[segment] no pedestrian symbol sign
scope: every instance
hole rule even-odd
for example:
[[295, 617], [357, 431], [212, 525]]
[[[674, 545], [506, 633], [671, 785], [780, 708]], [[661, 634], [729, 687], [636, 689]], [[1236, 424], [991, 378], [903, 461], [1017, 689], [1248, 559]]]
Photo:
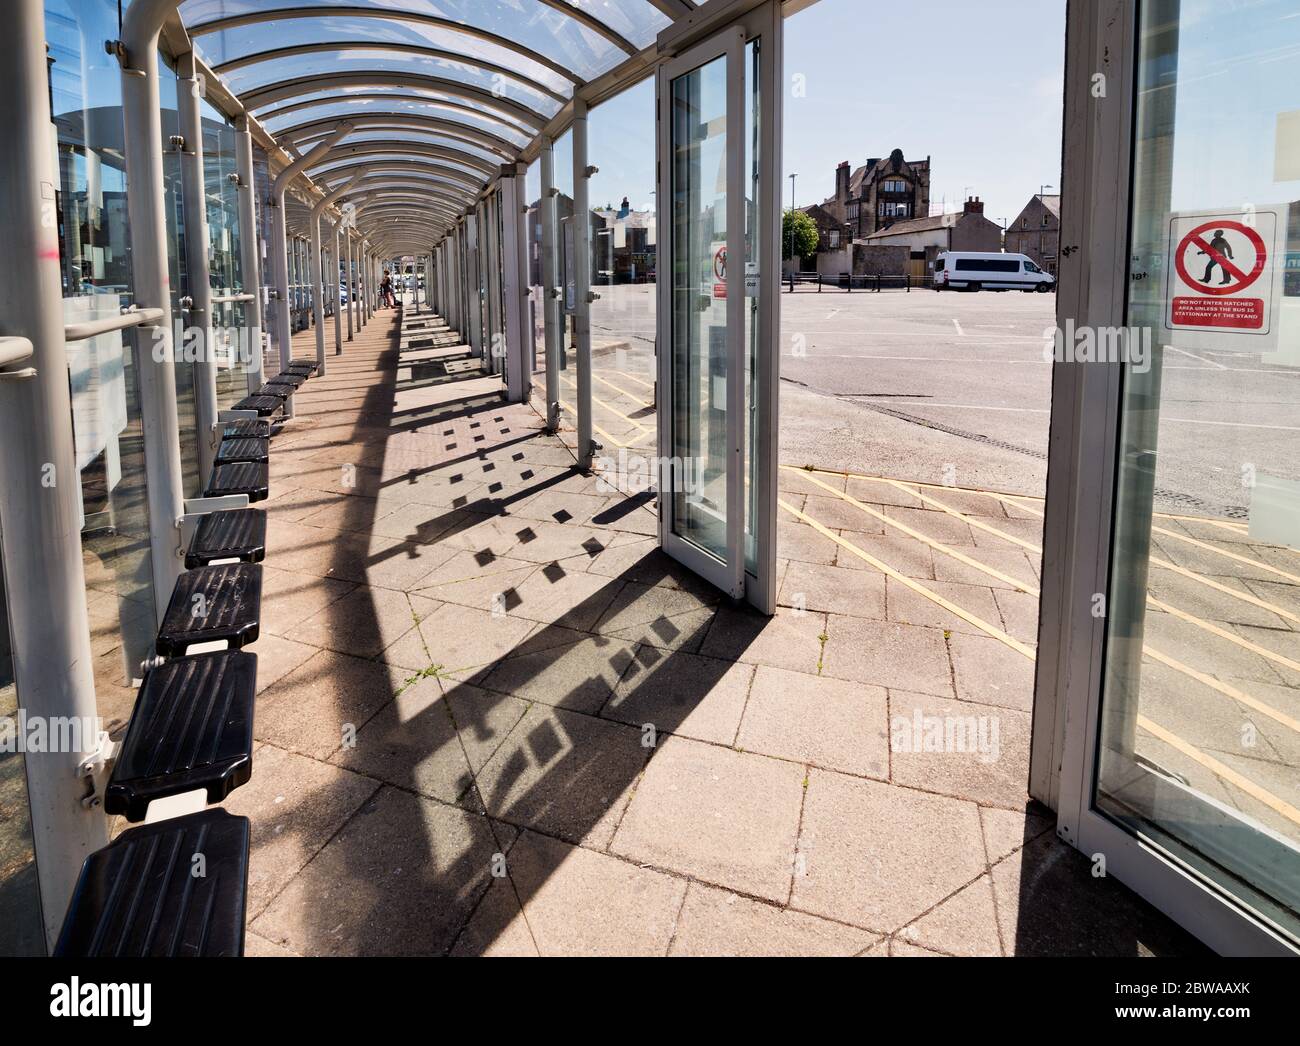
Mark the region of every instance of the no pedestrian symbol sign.
[[1174, 334], [1169, 341], [1178, 346], [1262, 352], [1271, 351], [1276, 342], [1277, 311], [1282, 291], [1282, 252], [1276, 238], [1285, 225], [1277, 208], [1224, 213], [1188, 211], [1170, 216], [1165, 313], [1165, 328]]

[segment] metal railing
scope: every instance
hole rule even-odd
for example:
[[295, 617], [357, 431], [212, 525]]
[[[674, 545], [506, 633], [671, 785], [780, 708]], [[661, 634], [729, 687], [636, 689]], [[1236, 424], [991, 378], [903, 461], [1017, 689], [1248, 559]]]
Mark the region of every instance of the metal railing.
[[73, 343], [87, 340], [104, 334], [137, 326], [156, 324], [165, 315], [161, 308], [148, 308], [142, 309], [132, 306], [123, 310], [120, 315], [87, 322], [65, 325], [64, 330], [65, 343]]
[[30, 367], [16, 370], [5, 370], [4, 368], [26, 361], [34, 354], [34, 347], [31, 341], [24, 337], [0, 337], [0, 380], [20, 380], [35, 377], [37, 373], [35, 369]]
[[794, 293], [797, 287], [815, 286], [819, 294], [825, 288], [850, 292], [856, 289], [871, 292], [894, 289], [909, 292], [913, 289], [927, 289], [933, 287], [933, 277], [928, 274], [918, 276], [907, 274], [883, 275], [851, 274], [846, 272], [830, 275], [813, 272], [793, 272], [785, 275], [782, 281], [790, 293]]

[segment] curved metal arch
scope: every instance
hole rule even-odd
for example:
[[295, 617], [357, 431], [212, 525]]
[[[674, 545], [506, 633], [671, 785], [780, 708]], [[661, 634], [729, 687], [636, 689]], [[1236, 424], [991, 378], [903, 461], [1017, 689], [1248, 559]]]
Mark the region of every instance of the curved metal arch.
[[[380, 159], [364, 154], [358, 154], [352, 157], [335, 158], [335, 164], [342, 160], [341, 165], [329, 166], [328, 161], [324, 161], [311, 170], [310, 175], [315, 180], [329, 179], [337, 185], [337, 174], [347, 170], [350, 174], [367, 173], [387, 167], [423, 174], [427, 180], [444, 183], [466, 192], [477, 193], [491, 180], [491, 176], [485, 173], [480, 177], [432, 162], [424, 163], [414, 154], [398, 159]], [[394, 166], [419, 163], [419, 167]], [[358, 160], [358, 163], [348, 163], [347, 160]]]
[[[362, 172], [367, 176], [364, 184], [375, 190], [390, 191], [394, 190], [421, 191], [427, 196], [431, 194], [438, 194], [446, 199], [459, 201], [477, 198], [481, 191], [468, 191], [459, 186], [436, 180], [419, 172], [386, 171], [381, 169], [375, 169]], [[330, 187], [332, 175], [317, 180], [327, 187]], [[337, 178], [333, 184], [338, 184]]]
[[441, 77], [404, 73], [355, 71], [351, 72], [300, 77], [253, 89], [237, 97], [249, 111], [303, 94], [314, 93], [334, 87], [355, 86], [371, 86], [424, 87], [456, 96], [472, 98], [491, 108], [505, 111], [538, 128], [543, 127], [550, 117], [517, 101], [498, 96], [477, 86]]
[[[297, 101], [260, 114], [260, 118], [265, 121], [287, 114], [321, 106], [338, 104], [353, 101], [395, 101], [414, 102], [469, 113], [477, 118], [494, 123], [526, 137], [531, 133], [530, 129], [511, 122], [505, 116], [480, 109], [449, 98], [440, 98], [422, 94], [371, 92], [355, 92]], [[380, 115], [382, 110], [375, 109], [373, 114]]]
[[[404, 172], [419, 175], [433, 175], [442, 177], [436, 165], [413, 160], [385, 160], [355, 163], [321, 172], [312, 176], [314, 181], [328, 183], [343, 176], [350, 177], [358, 172], [377, 173]], [[485, 179], [482, 183], [472, 184], [471, 188], [458, 190], [467, 196], [476, 196], [489, 179]], [[460, 182], [455, 182], [447, 188], [459, 188]]]
[[442, 147], [424, 143], [369, 141], [348, 145], [345, 140], [317, 163], [308, 168], [309, 172], [332, 164], [342, 159], [352, 157], [398, 154], [450, 161], [470, 169], [465, 172], [449, 167], [447, 171], [452, 171], [465, 178], [472, 178], [475, 170], [489, 177], [499, 172], [500, 164], [494, 164], [476, 157], [460, 158], [467, 155]]
[[[433, 189], [436, 183], [428, 183], [423, 180], [413, 181], [409, 178], [402, 180], [395, 174], [391, 176], [378, 175], [386, 180], [364, 179], [358, 191], [366, 196], [381, 194], [394, 194], [404, 197], [408, 195], [419, 198], [441, 207], [453, 209], [458, 214], [463, 212], [463, 208], [456, 209], [457, 205], [450, 203], [442, 197], [431, 197], [425, 186]], [[355, 203], [356, 193], [345, 198]]]
[[401, 231], [409, 233], [415, 231], [430, 231], [445, 228], [447, 224], [445, 220], [434, 221], [430, 220], [423, 221], [412, 219], [399, 215], [384, 217], [376, 217], [372, 219], [372, 228], [382, 231]]
[[508, 67], [461, 53], [409, 43], [346, 40], [333, 42], [294, 45], [247, 54], [214, 67], [214, 72], [220, 75], [233, 70], [304, 54], [353, 50], [388, 51], [475, 67], [517, 81], [535, 92], [549, 96], [563, 105], [569, 100], [568, 96]]
[[434, 15], [393, 9], [353, 6], [319, 5], [290, 8], [278, 8], [225, 17], [186, 27], [192, 37], [244, 26], [290, 18], [368, 17], [421, 24], [461, 33], [499, 46], [534, 61], [560, 75], [573, 80], [580, 87], [587, 82], [562, 64], [517, 42], [493, 32]]
[[[501, 156], [507, 161], [516, 160], [522, 150], [503, 139], [455, 121], [444, 121], [407, 114], [377, 115], [360, 115], [350, 118], [355, 130], [382, 129], [393, 127], [423, 131], [472, 144]], [[321, 119], [283, 129], [276, 134], [277, 139], [294, 143], [314, 137], [317, 133], [328, 133], [337, 123], [337, 119]]]
[[404, 213], [417, 214], [427, 217], [433, 216], [440, 220], [453, 219], [462, 212], [448, 205], [435, 205], [426, 200], [382, 196], [370, 201], [365, 206], [358, 206], [356, 213], [359, 217], [363, 215], [374, 215], [390, 209], [399, 210]]
[[454, 219], [457, 213], [454, 209], [446, 208], [421, 207], [420, 202], [395, 198], [382, 197], [370, 202], [367, 206], [358, 208], [357, 212], [358, 216], [364, 215], [372, 219], [378, 216], [387, 216], [395, 213], [404, 215], [417, 216], [427, 221]]

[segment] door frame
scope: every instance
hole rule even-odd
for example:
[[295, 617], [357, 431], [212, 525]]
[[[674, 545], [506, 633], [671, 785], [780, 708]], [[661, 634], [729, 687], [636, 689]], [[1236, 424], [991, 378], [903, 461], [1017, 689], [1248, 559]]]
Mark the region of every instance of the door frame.
[[[1107, 619], [1093, 615], [1094, 594], [1109, 595], [1120, 423], [1122, 419], [1123, 369], [1119, 364], [1057, 364], [1053, 368], [1052, 408], [1030, 778], [1030, 794], [1057, 810], [1057, 836], [1086, 855], [1104, 855], [1106, 870], [1217, 952], [1236, 955], [1295, 954], [1296, 948], [1258, 918], [1168, 854], [1155, 840], [1128, 830], [1095, 809], [1093, 802], [1106, 658]], [[1060, 278], [1057, 309], [1060, 328], [1071, 318], [1077, 327], [1121, 327], [1126, 324], [1140, 0], [1108, 0], [1099, 4], [1072, 0], [1068, 6]], [[1094, 94], [1098, 75], [1105, 77], [1105, 97]]]
[[[657, 310], [659, 498], [659, 538], [664, 550], [738, 601], [744, 599], [765, 615], [776, 613], [777, 449], [779, 444], [780, 212], [783, 11], [779, 0], [734, 0], [690, 25], [675, 26], [660, 37], [656, 85], [657, 143]], [[725, 563], [676, 535], [672, 528], [672, 333], [673, 249], [670, 87], [674, 79], [725, 55], [728, 61], [727, 165], [727, 258], [743, 259], [736, 274], [732, 274], [727, 302], [728, 384], [727, 559]], [[743, 379], [746, 354], [744, 311], [750, 298], [745, 294], [746, 220], [746, 77], [732, 73], [744, 69], [746, 44], [760, 37], [758, 140], [752, 158], [758, 165], [759, 195], [756, 228], [759, 232], [757, 337], [754, 529], [756, 546], [755, 572], [747, 573], [745, 549], [747, 450], [745, 443], [746, 388]], [[733, 370], [742, 380], [730, 380]]]

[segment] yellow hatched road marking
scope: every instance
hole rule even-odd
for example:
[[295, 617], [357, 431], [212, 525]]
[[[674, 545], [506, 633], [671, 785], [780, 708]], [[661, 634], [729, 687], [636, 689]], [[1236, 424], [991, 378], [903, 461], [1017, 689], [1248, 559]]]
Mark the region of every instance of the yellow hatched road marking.
[[1170, 745], [1211, 772], [1272, 809], [1295, 824], [1300, 824], [1300, 810], [1250, 780], [1211, 756], [1203, 752], [1145, 716], [1138, 715], [1137, 724], [1160, 740]]
[[777, 499], [780, 506], [794, 516], [812, 527], [886, 575], [985, 632], [989, 635], [1032, 660], [1035, 656], [1032, 648], [970, 613], [919, 583], [895, 570], [807, 515], [793, 507], [783, 500]]
[[608, 380], [593, 371], [593, 378], [644, 407], [649, 408], [653, 408], [654, 404], [641, 399], [636, 395], [620, 387]]
[[[1246, 705], [1293, 729], [1300, 731], [1300, 723], [1269, 705], [1182, 663], [1144, 644], [1143, 652], [1174, 670], [1184, 674], [1223, 695]], [[985, 573], [1003, 580], [1011, 580], [994, 569], [928, 538], [856, 501], [852, 496], [838, 491], [809, 475], [809, 480], [840, 498], [856, 505], [864, 511], [922, 540], [937, 550], [954, 557]], [[1300, 665], [1203, 620], [1161, 603], [1148, 596], [1148, 601], [1185, 621], [1269, 659], [1300, 670]], [[1038, 597], [1038, 591], [1030, 591], [1021, 584], [1020, 589]], [[832, 538], [842, 544], [848, 544], [831, 534]], [[859, 550], [858, 555], [866, 555]]]
[[[1037, 588], [969, 557], [927, 536], [903, 523], [873, 509], [847, 494], [836, 490], [832, 487], [811, 476], [806, 476], [811, 482], [853, 505], [865, 513], [901, 531], [911, 537], [981, 572], [998, 579], [1020, 591], [1037, 597], [1041, 594]], [[793, 469], [789, 466], [781, 466], [792, 471], [803, 471]]]
[[[883, 573], [971, 624], [1032, 661], [1037, 659], [1033, 649], [890, 567], [779, 498], [780, 506]], [[1300, 824], [1300, 810], [1179, 737], [1146, 716], [1139, 715], [1136, 722], [1149, 733], [1173, 747], [1220, 778], [1261, 802], [1296, 824]], [[1153, 650], [1144, 646], [1144, 652], [1170, 667], [1188, 674], [1219, 691], [1284, 722], [1287, 718], [1248, 696]], [[1293, 720], [1288, 725], [1297, 726]]]

